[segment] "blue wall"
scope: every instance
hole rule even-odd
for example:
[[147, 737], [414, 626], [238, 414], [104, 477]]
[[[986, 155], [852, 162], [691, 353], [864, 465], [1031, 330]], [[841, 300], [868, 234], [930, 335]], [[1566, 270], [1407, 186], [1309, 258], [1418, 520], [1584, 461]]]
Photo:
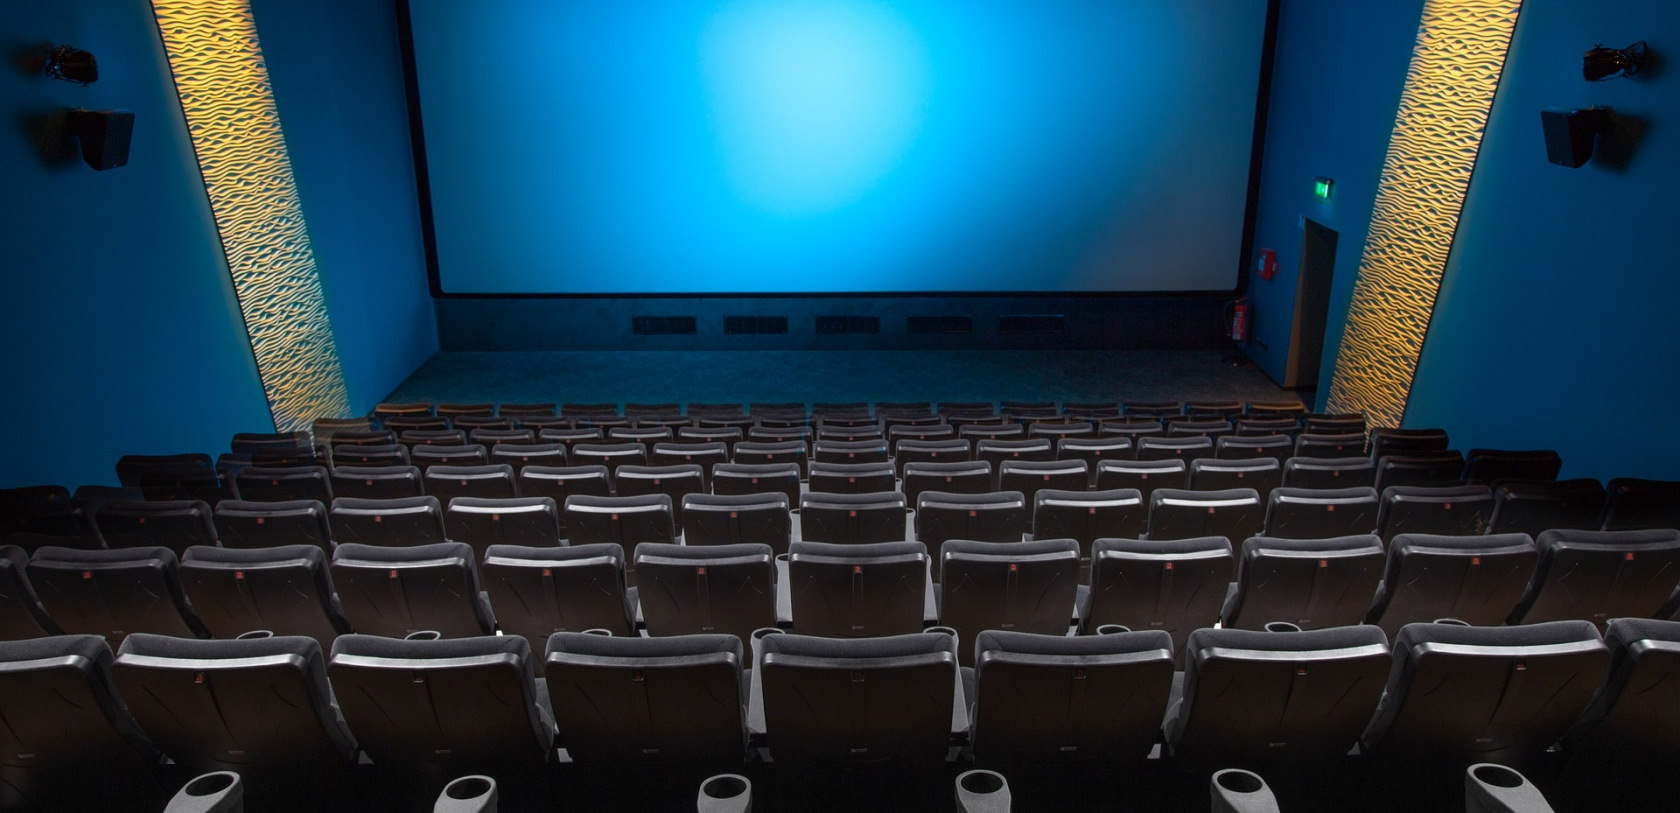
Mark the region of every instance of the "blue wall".
[[[0, 419], [8, 429], [7, 450], [0, 458], [0, 485], [115, 483], [114, 462], [123, 453], [215, 452], [237, 431], [273, 431], [269, 414], [149, 3], [144, 0], [55, 0], [49, 3], [8, 3], [0, 21], [0, 44], [8, 58], [0, 77], [0, 170], [8, 191], [0, 200], [5, 243], [0, 279], [0, 404]], [[45, 161], [36, 145], [34, 119], [74, 107], [131, 110], [135, 122], [128, 166], [101, 173], [89, 168], [74, 154]], [[13, 54], [37, 42], [69, 43], [96, 54], [101, 79], [87, 87], [22, 73], [12, 63]]]
[[436, 322], [427, 283], [394, 4], [387, 0], [254, 0], [252, 5], [327, 300], [353, 413], [366, 413], [438, 349]]
[[[1680, 333], [1673, 318], [1680, 291], [1673, 250], [1680, 188], [1680, 5], [1632, 0], [1557, 0], [1524, 4], [1413, 388], [1405, 424], [1444, 427], [1460, 448], [1557, 448], [1565, 459], [1564, 476], [1680, 478], [1680, 432], [1674, 429], [1680, 397]], [[1623, 125], [1617, 144], [1637, 141], [1623, 167], [1600, 156], [1578, 170], [1547, 164], [1539, 117], [1542, 108], [1575, 108], [1609, 105]], [[1581, 53], [1599, 42], [1620, 48], [1644, 38], [1666, 65], [1646, 77], [1588, 84], [1581, 77]]]
[[[1331, 377], [1367, 231], [1376, 189], [1410, 59], [1423, 0], [1385, 0], [1379, 3], [1351, 3], [1344, 0], [1283, 0], [1280, 9], [1254, 246], [1277, 250], [1279, 274], [1268, 282], [1250, 270], [1249, 296], [1255, 304], [1254, 330], [1246, 352], [1271, 378], [1282, 382], [1286, 369], [1302, 236], [1299, 219], [1305, 216], [1338, 232], [1337, 255], [1320, 381], [1320, 406]], [[1312, 192], [1316, 176], [1333, 177], [1335, 184], [1331, 200], [1321, 203]]]

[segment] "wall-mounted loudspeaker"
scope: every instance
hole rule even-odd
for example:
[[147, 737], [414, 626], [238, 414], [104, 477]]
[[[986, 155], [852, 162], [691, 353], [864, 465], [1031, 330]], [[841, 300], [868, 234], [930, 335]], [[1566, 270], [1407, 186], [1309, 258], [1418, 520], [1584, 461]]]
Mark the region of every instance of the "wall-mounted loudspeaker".
[[71, 110], [66, 119], [66, 133], [79, 139], [84, 162], [96, 170], [107, 170], [123, 166], [127, 164], [135, 114], [127, 111], [105, 111]]
[[1602, 106], [1575, 110], [1542, 110], [1541, 115], [1547, 151], [1548, 160], [1552, 163], [1573, 168], [1581, 167], [1591, 158], [1596, 138], [1607, 129], [1609, 120], [1609, 109]]

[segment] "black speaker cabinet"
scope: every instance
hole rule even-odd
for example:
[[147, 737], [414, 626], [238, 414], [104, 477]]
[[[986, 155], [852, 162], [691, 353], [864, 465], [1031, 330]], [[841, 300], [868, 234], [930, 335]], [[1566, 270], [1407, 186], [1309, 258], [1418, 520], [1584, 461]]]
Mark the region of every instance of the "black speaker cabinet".
[[1582, 167], [1592, 156], [1595, 140], [1608, 126], [1608, 108], [1593, 107], [1576, 110], [1542, 110], [1541, 114], [1548, 159], [1551, 163], [1574, 168]]
[[66, 123], [67, 133], [79, 139], [84, 162], [96, 170], [107, 170], [123, 166], [127, 163], [134, 119], [134, 113], [127, 111], [102, 111], [74, 110], [69, 112]]

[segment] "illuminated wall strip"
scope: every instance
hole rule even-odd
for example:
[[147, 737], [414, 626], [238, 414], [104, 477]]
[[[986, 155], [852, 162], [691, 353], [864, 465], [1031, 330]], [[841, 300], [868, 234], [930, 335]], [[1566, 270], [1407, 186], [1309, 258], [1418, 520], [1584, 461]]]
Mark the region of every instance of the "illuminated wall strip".
[[263, 385], [278, 430], [306, 429], [314, 417], [346, 414], [349, 410], [346, 386], [287, 149], [248, 0], [153, 0], [153, 7], [205, 183]]
[[1520, 5], [1522, 0], [1427, 0], [1377, 192], [1372, 218], [1328, 399], [1328, 409], [1337, 412], [1364, 412], [1371, 427], [1398, 427], [1404, 413], [1418, 361]]

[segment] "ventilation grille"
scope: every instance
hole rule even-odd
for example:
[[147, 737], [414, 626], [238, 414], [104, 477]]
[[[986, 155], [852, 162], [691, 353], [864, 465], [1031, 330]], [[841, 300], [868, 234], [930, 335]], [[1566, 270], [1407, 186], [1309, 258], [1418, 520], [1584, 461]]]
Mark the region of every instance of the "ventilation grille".
[[697, 333], [697, 324], [694, 316], [638, 316], [633, 318], [633, 332], [637, 335], [688, 335]]
[[939, 334], [960, 335], [973, 333], [973, 318], [968, 316], [912, 316], [908, 318], [907, 329], [910, 334]]
[[724, 318], [724, 334], [786, 334], [788, 330], [788, 320], [786, 316], [730, 316]]
[[815, 330], [818, 335], [835, 335], [848, 334], [852, 335], [880, 333], [880, 318], [875, 316], [817, 316]]
[[1004, 315], [999, 317], [998, 330], [1000, 334], [1053, 334], [1062, 333], [1065, 328], [1065, 317], [1060, 314], [1039, 314], [1035, 315]]

